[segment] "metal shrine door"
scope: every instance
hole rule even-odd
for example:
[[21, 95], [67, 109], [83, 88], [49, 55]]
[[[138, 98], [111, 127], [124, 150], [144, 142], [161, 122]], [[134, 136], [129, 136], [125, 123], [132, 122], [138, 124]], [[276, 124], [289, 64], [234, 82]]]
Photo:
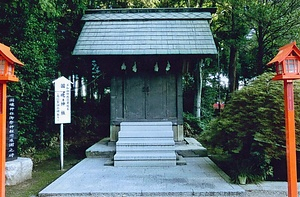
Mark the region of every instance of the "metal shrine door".
[[124, 120], [135, 121], [168, 120], [169, 117], [176, 117], [176, 81], [175, 76], [171, 75], [151, 75], [141, 74], [139, 75], [134, 75], [126, 78], [124, 82], [124, 93], [123, 91], [124, 99], [123, 97], [124, 105]]

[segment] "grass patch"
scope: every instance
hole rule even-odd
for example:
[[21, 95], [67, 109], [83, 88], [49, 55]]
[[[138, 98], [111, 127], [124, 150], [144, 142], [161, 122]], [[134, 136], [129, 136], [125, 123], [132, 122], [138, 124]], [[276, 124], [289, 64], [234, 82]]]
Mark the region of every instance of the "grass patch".
[[34, 164], [32, 175], [32, 179], [26, 181], [17, 185], [13, 186], [6, 186], [6, 197], [32, 197], [37, 196], [40, 191], [56, 179], [63, 174], [69, 169], [79, 162], [81, 159], [77, 158], [74, 156], [66, 156], [64, 159], [64, 171], [60, 171], [60, 162], [59, 158], [57, 158], [46, 160], [36, 164]]

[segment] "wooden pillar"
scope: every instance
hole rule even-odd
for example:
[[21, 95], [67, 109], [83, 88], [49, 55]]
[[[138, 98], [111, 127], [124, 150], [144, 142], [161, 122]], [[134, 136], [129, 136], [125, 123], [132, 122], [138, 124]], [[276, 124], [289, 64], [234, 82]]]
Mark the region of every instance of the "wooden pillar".
[[287, 164], [288, 186], [288, 197], [298, 197], [297, 181], [297, 177], [296, 144], [295, 130], [294, 109], [294, 98], [293, 85], [293, 81], [289, 80], [284, 80], [284, 91], [285, 111], [285, 115], [286, 137], [286, 150]]
[[6, 152], [6, 94], [7, 88], [6, 83], [0, 83], [0, 147], [1, 145], [0, 152], [0, 184], [1, 182], [0, 189], [0, 197], [5, 197], [5, 172]]

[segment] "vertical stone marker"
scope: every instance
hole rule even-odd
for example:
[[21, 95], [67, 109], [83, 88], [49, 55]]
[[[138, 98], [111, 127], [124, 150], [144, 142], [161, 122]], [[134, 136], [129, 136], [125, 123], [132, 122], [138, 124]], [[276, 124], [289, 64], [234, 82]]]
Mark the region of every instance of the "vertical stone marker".
[[33, 164], [32, 160], [30, 158], [26, 158], [18, 157], [18, 146], [17, 142], [18, 138], [18, 103], [16, 98], [8, 95], [7, 100], [7, 109], [6, 132], [7, 136], [6, 141], [6, 167], [5, 172], [6, 170], [5, 177], [6, 175], [5, 185], [15, 185], [32, 178], [32, 174]]
[[6, 142], [7, 140], [6, 149], [6, 161], [12, 161], [17, 159], [18, 157], [18, 151], [17, 153], [18, 148], [17, 144], [18, 136], [18, 122], [17, 124], [18, 118], [18, 107], [17, 100], [15, 97], [9, 96], [7, 98], [7, 114], [6, 129], [7, 137]]

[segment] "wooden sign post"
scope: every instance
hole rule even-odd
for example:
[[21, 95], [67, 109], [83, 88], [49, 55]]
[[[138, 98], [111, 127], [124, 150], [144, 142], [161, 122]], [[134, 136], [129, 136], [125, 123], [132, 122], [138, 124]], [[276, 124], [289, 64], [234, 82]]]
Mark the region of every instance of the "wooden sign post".
[[64, 164], [64, 149], [63, 144], [64, 146], [63, 139], [63, 134], [64, 136], [63, 129], [63, 124], [67, 123], [71, 123], [71, 86], [72, 82], [66, 78], [65, 77], [61, 77], [53, 81], [55, 88], [55, 107], [54, 112], [55, 124], [60, 124], [60, 169], [63, 170]]

